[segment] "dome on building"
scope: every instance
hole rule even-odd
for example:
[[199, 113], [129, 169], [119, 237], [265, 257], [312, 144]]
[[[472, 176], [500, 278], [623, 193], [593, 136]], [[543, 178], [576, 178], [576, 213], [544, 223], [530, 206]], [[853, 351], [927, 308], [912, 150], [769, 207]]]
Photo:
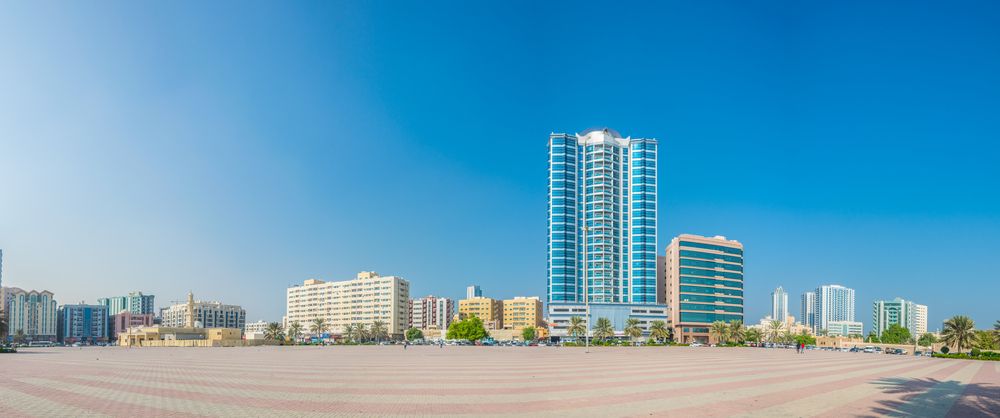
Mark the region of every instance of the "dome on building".
[[595, 127], [584, 130], [577, 135], [585, 136], [593, 132], [597, 132], [602, 131], [610, 135], [615, 138], [623, 138], [623, 136], [617, 131], [608, 127]]

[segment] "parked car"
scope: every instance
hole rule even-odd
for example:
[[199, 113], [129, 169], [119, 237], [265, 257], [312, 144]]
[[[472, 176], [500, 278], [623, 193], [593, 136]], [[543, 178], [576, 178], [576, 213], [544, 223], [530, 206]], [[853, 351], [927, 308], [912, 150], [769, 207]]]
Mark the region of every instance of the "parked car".
[[701, 343], [695, 342], [690, 344], [691, 347], [702, 347], [703, 345]]
[[866, 353], [875, 353], [876, 351], [876, 347], [872, 346], [867, 346], [862, 350]]

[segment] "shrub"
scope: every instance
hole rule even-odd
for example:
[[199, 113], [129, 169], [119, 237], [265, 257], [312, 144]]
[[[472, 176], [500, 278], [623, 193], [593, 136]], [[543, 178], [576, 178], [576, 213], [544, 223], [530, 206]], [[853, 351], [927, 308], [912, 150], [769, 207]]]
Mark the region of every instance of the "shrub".
[[944, 354], [948, 354], [950, 352], [950, 348], [947, 346], [943, 346], [940, 351]]
[[977, 348], [973, 348], [970, 352], [970, 355], [973, 357], [977, 357], [980, 355], [981, 351]]

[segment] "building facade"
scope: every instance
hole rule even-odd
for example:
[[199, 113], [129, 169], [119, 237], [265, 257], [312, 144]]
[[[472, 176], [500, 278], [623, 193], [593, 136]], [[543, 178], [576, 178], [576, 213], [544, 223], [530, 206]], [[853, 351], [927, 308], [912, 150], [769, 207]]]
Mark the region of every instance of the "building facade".
[[860, 337], [864, 335], [863, 325], [861, 322], [853, 321], [829, 321], [826, 327], [827, 335], [833, 337], [839, 336], [846, 337]]
[[[189, 302], [174, 305], [161, 309], [161, 326], [168, 328], [190, 327], [190, 322], [193, 318], [195, 328], [234, 328], [244, 330], [246, 318], [245, 310], [241, 306], [225, 304], [217, 301], [192, 301], [193, 295], [189, 295]], [[193, 315], [188, 314], [193, 311]]]
[[[548, 143], [547, 299], [550, 318], [561, 312], [597, 304], [622, 305], [654, 305], [651, 309], [665, 309], [657, 292], [657, 141], [653, 139], [624, 137], [609, 128], [598, 128], [575, 134], [552, 133]], [[554, 324], [552, 335], [565, 335], [565, 330]]]
[[353, 280], [330, 282], [314, 279], [307, 280], [301, 285], [289, 287], [286, 293], [286, 324], [298, 322], [307, 330], [315, 318], [323, 318], [329, 328], [328, 333], [340, 335], [348, 324], [364, 324], [369, 326], [377, 320], [386, 323], [390, 335], [395, 338], [401, 338], [408, 325], [408, 317], [410, 289], [410, 283], [399, 276], [380, 276], [375, 272], [361, 272]]
[[668, 304], [671, 308], [670, 313], [675, 339], [684, 343], [699, 342], [706, 343], [710, 342], [709, 326], [716, 321], [744, 321], [743, 266], [743, 245], [737, 241], [718, 236], [712, 238], [687, 234], [683, 234], [673, 239], [666, 251], [665, 273]]
[[482, 321], [487, 330], [494, 330], [503, 329], [503, 305], [502, 301], [495, 299], [481, 296], [468, 299], [459, 300], [459, 319], [463, 320], [473, 316], [477, 317]]
[[111, 340], [116, 342], [119, 334], [126, 333], [129, 329], [145, 327], [151, 327], [154, 323], [155, 315], [151, 313], [141, 314], [137, 314], [127, 311], [122, 311], [110, 316], [111, 325], [110, 328]]
[[409, 327], [421, 329], [447, 329], [450, 325], [454, 316], [455, 308], [454, 300], [447, 298], [441, 298], [430, 295], [423, 298], [411, 299], [409, 303]]
[[542, 301], [537, 297], [516, 297], [502, 301], [503, 319], [503, 329], [518, 329], [527, 327], [545, 328], [543, 317]]
[[814, 332], [815, 316], [816, 292], [804, 292], [801, 298], [801, 307], [800, 311], [802, 324], [809, 327]]
[[16, 288], [10, 288], [10, 297], [8, 317], [9, 340], [18, 335], [23, 335], [26, 342], [37, 341], [46, 341], [55, 342], [57, 338], [57, 304], [51, 291], [26, 291]]
[[466, 298], [466, 299], [470, 299], [478, 297], [482, 297], [483, 295], [481, 288], [477, 285], [472, 285], [467, 287]]
[[926, 332], [926, 321], [927, 307], [900, 298], [896, 298], [890, 301], [882, 300], [873, 302], [873, 315], [872, 320], [873, 330], [879, 338], [891, 325], [895, 324], [908, 329], [912, 337], [917, 338]]
[[109, 343], [108, 333], [109, 329], [107, 308], [103, 305], [81, 305], [65, 305], [59, 308], [58, 325], [59, 340], [67, 344], [79, 343], [85, 344]]
[[771, 303], [771, 317], [776, 319], [783, 320], [790, 315], [788, 308], [788, 295], [780, 285], [779, 287], [774, 290], [771, 295], [772, 300]]
[[821, 286], [815, 290], [814, 318], [813, 329], [815, 334], [820, 334], [822, 330], [829, 330], [830, 322], [839, 321], [855, 322], [855, 294], [854, 289], [834, 284]]
[[154, 295], [145, 295], [141, 292], [131, 292], [125, 296], [120, 296], [98, 299], [98, 304], [106, 307], [109, 315], [114, 315], [124, 311], [130, 312], [136, 314], [155, 314], [154, 299]]

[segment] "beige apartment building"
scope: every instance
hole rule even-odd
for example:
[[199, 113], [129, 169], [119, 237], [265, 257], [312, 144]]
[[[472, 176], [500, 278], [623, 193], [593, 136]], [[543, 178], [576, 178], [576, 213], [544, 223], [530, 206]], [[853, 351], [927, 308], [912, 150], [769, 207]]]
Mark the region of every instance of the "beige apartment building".
[[530, 326], [541, 328], [545, 327], [542, 312], [542, 301], [537, 297], [515, 297], [515, 298], [502, 301], [503, 319], [503, 329], [518, 329]]
[[698, 342], [705, 343], [713, 342], [709, 330], [712, 323], [716, 321], [730, 322], [744, 320], [743, 267], [743, 244], [721, 236], [709, 237], [687, 234], [682, 234], [672, 240], [666, 251], [661, 274], [665, 279], [665, 299], [670, 308], [670, 317], [675, 339], [679, 342], [686, 343]]
[[314, 279], [305, 280], [302, 285], [293, 286], [287, 289], [286, 317], [286, 325], [299, 321], [306, 333], [315, 318], [323, 318], [328, 326], [327, 333], [337, 335], [342, 333], [345, 325], [360, 323], [369, 326], [377, 320], [386, 323], [390, 336], [400, 339], [408, 325], [409, 293], [409, 282], [397, 276], [380, 276], [375, 272], [360, 272], [354, 280], [330, 282]]
[[459, 301], [459, 319], [463, 320], [471, 316], [475, 316], [482, 320], [485, 327], [491, 330], [503, 329], [503, 302], [496, 299], [481, 296], [479, 297], [468, 298]]

